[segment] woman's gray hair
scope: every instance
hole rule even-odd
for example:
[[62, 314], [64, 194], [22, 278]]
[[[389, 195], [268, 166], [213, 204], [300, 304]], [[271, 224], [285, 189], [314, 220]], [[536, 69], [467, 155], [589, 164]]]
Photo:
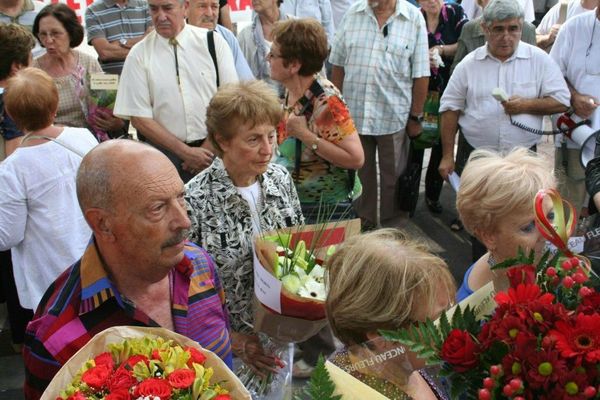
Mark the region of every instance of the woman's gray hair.
[[503, 21], [516, 18], [520, 19], [524, 19], [524, 11], [523, 9], [517, 0], [492, 0], [483, 11], [483, 21], [488, 27], [495, 21]]

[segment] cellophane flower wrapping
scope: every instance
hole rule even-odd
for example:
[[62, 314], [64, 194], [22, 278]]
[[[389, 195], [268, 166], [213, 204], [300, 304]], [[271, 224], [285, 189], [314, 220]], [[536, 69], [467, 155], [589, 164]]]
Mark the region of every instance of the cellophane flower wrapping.
[[[233, 399], [250, 400], [251, 396], [240, 381], [218, 356], [202, 347], [196, 342], [186, 337], [163, 328], [121, 326], [110, 328], [96, 335], [64, 364], [42, 395], [41, 400], [71, 399], [75, 400], [96, 399], [116, 400], [141, 398], [219, 400]], [[97, 393], [86, 397], [85, 393]], [[145, 357], [148, 361], [140, 362]]]
[[[585, 257], [571, 253], [568, 247], [569, 236], [573, 232], [576, 219], [573, 208], [567, 203], [570, 213], [563, 213], [563, 201], [555, 190], [539, 192], [536, 198], [536, 225], [544, 237], [555, 245], [556, 251], [548, 251], [537, 261], [534, 252], [527, 254], [520, 250], [517, 257], [493, 267], [506, 274], [509, 289], [493, 294], [493, 286], [488, 285], [473, 294], [476, 299], [489, 299], [490, 292], [494, 301], [489, 304], [483, 304], [467, 299], [435, 322], [429, 321], [407, 329], [380, 332], [389, 340], [399, 341], [426, 360], [428, 364], [441, 366], [441, 372], [450, 381], [452, 399], [506, 400], [600, 399], [600, 295], [597, 291], [599, 280]], [[542, 202], [546, 196], [553, 200], [555, 220], [548, 219], [542, 208]], [[491, 313], [480, 312], [492, 309]]]
[[[254, 330], [259, 333], [260, 340], [267, 353], [278, 358], [282, 365], [277, 374], [271, 374], [265, 379], [261, 379], [247, 365], [242, 365], [235, 371], [255, 399], [263, 399], [276, 400], [289, 397], [291, 392], [293, 353], [293, 343], [302, 342], [315, 335], [327, 325], [324, 302], [325, 288], [323, 281], [326, 265], [327, 251], [331, 252], [347, 238], [360, 232], [360, 219], [330, 223], [299, 226], [263, 233], [255, 239], [255, 309]], [[276, 274], [281, 251], [288, 252], [291, 258], [297, 257], [293, 264], [306, 262], [312, 269], [305, 271], [305, 277], [311, 288], [318, 292], [315, 297], [303, 297], [286, 289]], [[267, 292], [268, 296], [275, 303], [261, 302], [259, 291]], [[316, 264], [320, 264], [324, 271], [317, 274]], [[293, 271], [293, 266], [288, 265], [288, 272]], [[309, 276], [313, 269], [315, 273]]]
[[96, 117], [100, 114], [112, 115], [116, 99], [117, 90], [100, 87], [101, 88], [96, 88], [93, 80], [96, 75], [101, 75], [104, 77], [112, 76], [109, 74], [93, 74], [90, 79], [90, 87], [87, 94], [87, 114], [86, 116], [87, 122], [91, 130], [100, 142], [110, 139], [109, 133], [99, 127], [96, 122]]

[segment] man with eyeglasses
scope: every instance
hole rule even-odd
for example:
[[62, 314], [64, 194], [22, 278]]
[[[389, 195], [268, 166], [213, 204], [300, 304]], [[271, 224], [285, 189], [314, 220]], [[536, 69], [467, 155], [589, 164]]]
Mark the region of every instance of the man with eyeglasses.
[[208, 104], [220, 85], [238, 80], [231, 51], [225, 40], [219, 35], [213, 35], [215, 63], [209, 49], [208, 30], [187, 24], [185, 20], [189, 5], [188, 0], [149, 0], [148, 4], [154, 28], [145, 38], [132, 48], [124, 64], [116, 100], [114, 114], [120, 117], [129, 119], [144, 139], [164, 153], [176, 166], [182, 180], [186, 182], [213, 162], [214, 154], [205, 139], [207, 135], [205, 115]]
[[[482, 27], [488, 43], [470, 53], [457, 65], [442, 97], [440, 106], [443, 155], [439, 170], [444, 179], [455, 169], [460, 173], [473, 149], [484, 148], [504, 152], [518, 146], [534, 149], [542, 134], [543, 116], [566, 111], [569, 105], [570, 96], [568, 88], [557, 65], [543, 50], [521, 41], [524, 11], [516, 0], [493, 0], [483, 11]], [[459, 140], [459, 148], [455, 165], [454, 150], [455, 138], [458, 127], [462, 134]]]
[[[586, 12], [570, 19], [562, 26], [550, 53], [551, 58], [558, 64], [571, 92], [571, 108], [577, 116], [583, 119], [590, 119], [593, 131], [600, 130], [600, 85], [600, 8], [598, 7], [594, 10]], [[571, 140], [565, 139], [564, 144], [566, 166], [565, 195], [568, 199], [575, 202], [575, 206], [578, 210], [583, 204], [585, 196], [585, 172], [579, 162], [580, 146]], [[596, 0], [596, 5], [600, 7], [600, 1]], [[561, 149], [557, 149], [557, 154]]]

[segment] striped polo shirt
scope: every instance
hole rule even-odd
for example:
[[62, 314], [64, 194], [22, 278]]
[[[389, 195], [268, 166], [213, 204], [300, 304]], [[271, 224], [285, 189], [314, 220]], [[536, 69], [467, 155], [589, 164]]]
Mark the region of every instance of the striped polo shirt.
[[[103, 38], [110, 42], [117, 41], [121, 39], [131, 39], [142, 36], [145, 32], [152, 24], [151, 18], [148, 9], [147, 2], [142, 0], [128, 0], [125, 6], [121, 6], [114, 0], [97, 0], [86, 9], [85, 18], [88, 42], [91, 44], [92, 39]], [[115, 60], [106, 62], [100, 61], [103, 70], [107, 73], [111, 73], [120, 74], [125, 60]]]
[[[160, 326], [130, 301], [120, 294], [107, 275], [96, 246], [93, 241], [86, 250], [83, 257], [59, 276], [46, 292], [32, 320], [27, 327], [23, 354], [26, 368], [25, 399], [38, 399], [63, 364], [96, 334], [110, 327], [127, 325], [156, 327]], [[231, 369], [232, 361], [228, 316], [225, 307], [224, 291], [216, 272], [214, 263], [206, 251], [190, 242], [185, 247], [185, 257], [169, 272], [172, 291], [172, 314], [175, 331], [194, 340], [223, 359]]]

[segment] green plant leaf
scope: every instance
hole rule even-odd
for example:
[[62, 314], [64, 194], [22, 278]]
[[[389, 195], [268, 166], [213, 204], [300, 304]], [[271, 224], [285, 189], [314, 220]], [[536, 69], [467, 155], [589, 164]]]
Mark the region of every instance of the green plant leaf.
[[335, 385], [330, 376], [329, 373], [325, 367], [325, 360], [321, 355], [307, 385], [299, 395], [295, 396], [295, 400], [306, 400], [310, 399], [329, 400], [339, 400], [343, 397], [340, 395], [334, 395], [335, 389]]

